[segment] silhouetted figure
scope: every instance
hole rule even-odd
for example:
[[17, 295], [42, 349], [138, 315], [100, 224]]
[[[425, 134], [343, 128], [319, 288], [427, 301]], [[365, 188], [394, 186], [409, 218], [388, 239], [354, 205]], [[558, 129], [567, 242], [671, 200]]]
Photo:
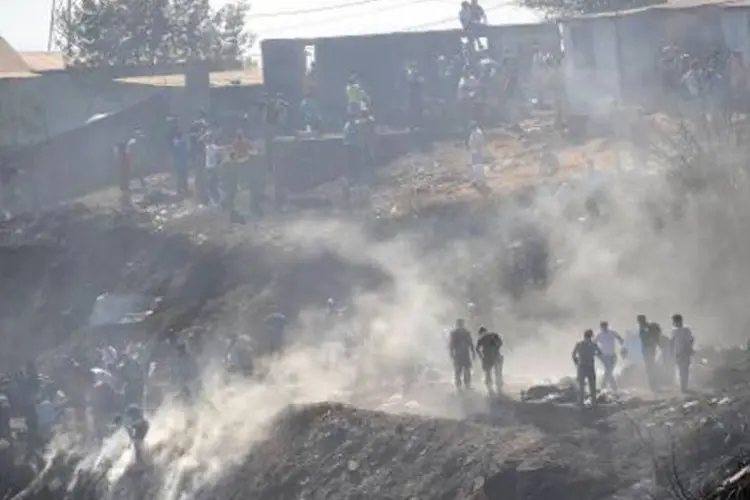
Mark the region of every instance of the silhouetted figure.
[[501, 392], [503, 385], [503, 365], [504, 359], [500, 352], [503, 342], [499, 335], [493, 332], [488, 332], [484, 326], [479, 329], [479, 339], [476, 346], [476, 351], [482, 363], [482, 367], [485, 377], [485, 384], [490, 394], [495, 390]]
[[653, 392], [657, 390], [658, 386], [656, 368], [656, 351], [659, 343], [660, 327], [655, 323], [648, 323], [645, 315], [640, 315], [637, 317], [639, 337], [641, 344], [643, 359], [649, 386]]
[[471, 389], [471, 375], [472, 359], [476, 358], [476, 353], [470, 331], [466, 329], [464, 319], [457, 319], [455, 328], [450, 334], [449, 352], [454, 366], [454, 379], [456, 387], [459, 391], [462, 387], [467, 389]]
[[595, 363], [596, 357], [601, 356], [602, 352], [593, 339], [593, 330], [586, 330], [582, 341], [578, 342], [573, 349], [572, 356], [573, 361], [577, 368], [577, 378], [579, 390], [579, 405], [583, 407], [585, 399], [585, 389], [588, 382], [589, 394], [591, 398], [592, 406], [596, 404], [597, 392], [596, 382]]
[[129, 405], [125, 410], [122, 417], [116, 418], [116, 423], [121, 424], [127, 432], [133, 446], [136, 463], [143, 463], [143, 444], [149, 430], [150, 426], [149, 422], [145, 417], [140, 407], [136, 405]]
[[691, 362], [694, 352], [694, 337], [690, 328], [684, 326], [682, 315], [676, 313], [672, 318], [673, 325], [672, 334], [672, 348], [674, 355], [674, 359], [677, 366], [681, 391], [686, 394], [688, 390], [689, 373]]

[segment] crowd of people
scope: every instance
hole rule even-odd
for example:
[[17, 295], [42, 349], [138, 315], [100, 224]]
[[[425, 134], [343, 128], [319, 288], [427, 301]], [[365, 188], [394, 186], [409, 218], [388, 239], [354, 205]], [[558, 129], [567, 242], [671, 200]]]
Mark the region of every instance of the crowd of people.
[[[685, 326], [682, 315], [676, 313], [672, 318], [672, 327], [670, 335], [664, 334], [658, 322], [648, 322], [645, 314], [637, 317], [638, 333], [645, 372], [650, 389], [655, 392], [673, 387], [676, 373], [682, 393], [688, 393], [691, 361], [694, 353], [694, 337], [691, 329]], [[624, 338], [609, 326], [608, 322], [602, 320], [599, 332], [595, 335], [592, 329], [585, 330], [582, 340], [576, 343], [572, 352], [572, 359], [575, 366], [580, 406], [584, 405], [587, 391], [592, 405], [596, 404], [599, 392], [597, 384], [596, 364], [598, 359], [604, 371], [601, 389], [607, 388], [615, 393], [619, 390], [615, 374], [618, 357], [624, 359], [628, 356]], [[476, 345], [463, 319], [459, 319], [450, 334], [449, 351], [454, 368], [455, 384], [459, 390], [472, 388], [472, 361], [479, 357], [486, 387], [490, 393], [502, 391], [504, 356], [500, 353], [503, 343], [500, 336], [484, 327], [479, 327]]]
[[[168, 134], [169, 154], [175, 186], [176, 195], [181, 198], [194, 196], [197, 203], [207, 206], [218, 207], [226, 212], [232, 222], [241, 222], [245, 219], [236, 209], [236, 198], [240, 189], [246, 188], [250, 196], [250, 211], [257, 216], [263, 215], [265, 205], [268, 201], [267, 188], [271, 174], [259, 153], [262, 149], [257, 140], [253, 140], [241, 129], [237, 130], [234, 137], [224, 143], [219, 143], [224, 135], [218, 127], [210, 123], [206, 113], [202, 111], [185, 132], [176, 120], [172, 120]], [[145, 173], [149, 170], [143, 148], [140, 144], [141, 136], [135, 132], [129, 140], [118, 143], [115, 150], [116, 164], [120, 183], [121, 203], [125, 209], [132, 208], [131, 186], [134, 180], [139, 180], [141, 188], [146, 189]]]

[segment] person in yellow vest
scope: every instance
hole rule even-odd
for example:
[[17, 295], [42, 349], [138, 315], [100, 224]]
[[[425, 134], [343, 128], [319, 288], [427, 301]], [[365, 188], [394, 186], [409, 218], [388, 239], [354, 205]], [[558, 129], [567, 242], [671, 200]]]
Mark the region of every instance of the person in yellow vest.
[[348, 113], [356, 117], [359, 117], [363, 111], [369, 107], [369, 99], [356, 74], [350, 75], [348, 83], [346, 87]]

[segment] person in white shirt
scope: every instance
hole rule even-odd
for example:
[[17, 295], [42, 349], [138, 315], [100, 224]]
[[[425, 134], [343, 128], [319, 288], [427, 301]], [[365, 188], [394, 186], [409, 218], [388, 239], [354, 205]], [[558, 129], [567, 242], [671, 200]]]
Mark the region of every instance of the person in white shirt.
[[614, 374], [614, 370], [617, 360], [617, 342], [621, 348], [624, 344], [624, 340], [619, 333], [609, 328], [607, 321], [600, 321], [600, 330], [595, 339], [596, 344], [598, 344], [602, 354], [600, 358], [605, 370], [605, 372], [602, 384], [602, 388], [609, 386], [612, 390], [617, 391], [618, 387]]
[[681, 391], [687, 394], [688, 388], [689, 371], [692, 357], [694, 353], [694, 337], [690, 328], [684, 326], [682, 314], [675, 314], [672, 318], [673, 325], [672, 334], [672, 350], [673, 358], [677, 366]]
[[472, 122], [470, 129], [470, 134], [468, 140], [468, 145], [471, 157], [472, 175], [472, 182], [476, 184], [479, 183], [484, 183], [485, 179], [484, 164], [484, 155], [485, 139], [483, 131], [477, 122]]

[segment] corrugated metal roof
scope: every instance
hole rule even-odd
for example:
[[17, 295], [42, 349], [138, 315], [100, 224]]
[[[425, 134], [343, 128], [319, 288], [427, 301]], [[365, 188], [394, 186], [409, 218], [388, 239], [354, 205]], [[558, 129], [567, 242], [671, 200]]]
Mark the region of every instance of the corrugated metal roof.
[[[258, 85], [263, 83], [262, 71], [258, 67], [245, 70], [238, 70], [214, 72], [210, 72], [209, 79], [211, 87], [215, 87]], [[184, 87], [185, 83], [185, 74], [172, 74], [170, 75], [160, 75], [131, 77], [119, 79], [116, 81], [127, 83], [163, 87]]]
[[28, 67], [35, 72], [57, 71], [66, 69], [64, 54], [61, 52], [47, 52], [34, 51], [30, 52], [20, 52], [19, 54]]

